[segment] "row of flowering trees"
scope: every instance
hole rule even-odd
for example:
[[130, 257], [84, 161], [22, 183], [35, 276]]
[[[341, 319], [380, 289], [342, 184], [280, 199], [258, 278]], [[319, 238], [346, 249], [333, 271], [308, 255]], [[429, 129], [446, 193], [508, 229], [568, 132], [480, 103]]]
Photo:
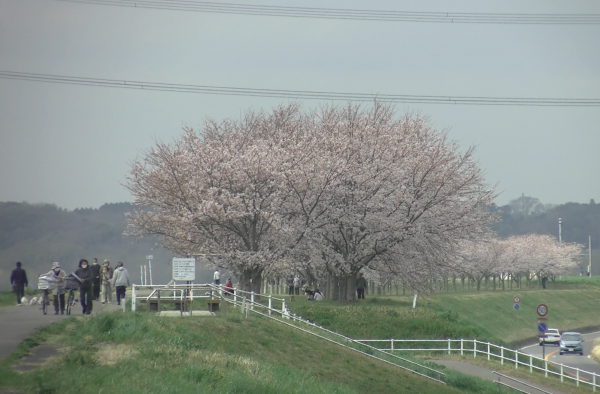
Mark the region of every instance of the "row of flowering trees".
[[216, 265], [232, 271], [240, 280], [240, 288], [260, 293], [263, 276], [299, 273], [323, 285], [332, 299], [349, 300], [354, 299], [356, 278], [359, 272], [393, 278], [406, 284], [416, 291], [431, 290], [431, 280], [442, 273], [463, 272], [471, 267], [476, 257], [460, 252], [492, 239], [488, 225], [495, 218], [488, 208], [495, 196], [493, 189], [487, 188], [472, 149], [461, 151], [457, 145], [447, 140], [445, 133], [434, 129], [426, 119], [419, 116], [396, 117], [393, 107], [376, 103], [367, 109], [351, 104], [344, 107], [328, 107], [304, 112], [295, 104], [277, 107], [270, 112], [252, 111], [239, 120], [207, 121], [199, 131], [186, 127], [182, 136], [170, 144], [161, 142], [133, 163], [126, 185], [140, 208], [129, 215], [129, 234], [140, 237], [158, 235], [162, 246], [182, 256], [205, 255]]

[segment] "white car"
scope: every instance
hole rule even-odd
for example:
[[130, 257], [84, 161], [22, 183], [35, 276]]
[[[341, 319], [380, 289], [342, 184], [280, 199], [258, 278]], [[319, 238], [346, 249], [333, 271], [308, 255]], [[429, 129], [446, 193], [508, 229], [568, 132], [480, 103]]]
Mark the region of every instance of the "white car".
[[544, 336], [539, 338], [539, 345], [541, 346], [545, 344], [554, 344], [558, 346], [560, 345], [561, 337], [561, 336], [560, 332], [556, 329], [548, 328], [544, 334]]

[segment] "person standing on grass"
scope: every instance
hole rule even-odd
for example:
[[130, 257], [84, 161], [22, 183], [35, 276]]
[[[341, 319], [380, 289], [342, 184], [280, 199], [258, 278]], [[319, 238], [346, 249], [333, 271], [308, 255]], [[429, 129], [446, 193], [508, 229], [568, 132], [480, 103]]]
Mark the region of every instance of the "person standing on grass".
[[364, 299], [365, 297], [364, 298], [365, 291], [367, 287], [367, 282], [362, 273], [360, 273], [358, 279], [357, 277], [356, 283], [357, 295], [358, 299]]
[[17, 306], [21, 306], [21, 300], [24, 296], [24, 289], [28, 286], [28, 282], [26, 272], [22, 267], [21, 261], [16, 263], [16, 268], [12, 271], [10, 279], [11, 284], [13, 287], [13, 292], [16, 293], [17, 301]]
[[294, 278], [291, 274], [287, 279], [287, 281], [286, 283], [288, 287], [288, 295], [293, 296], [294, 294]]
[[294, 290], [295, 295], [299, 295], [300, 294], [300, 290], [301, 282], [300, 277], [297, 275], [296, 275], [293, 280]]
[[94, 258], [93, 261], [91, 268], [93, 277], [93, 300], [97, 301], [100, 297], [101, 276], [101, 267], [98, 263], [98, 262], [97, 258]]
[[213, 276], [214, 280], [214, 284], [216, 285], [220, 285], [220, 271], [217, 269], [216, 269]]
[[116, 289], [117, 305], [120, 305], [121, 300], [125, 301], [125, 297], [126, 289], [130, 284], [130, 282], [127, 271], [124, 267], [122, 262], [118, 262], [117, 267], [114, 272], [112, 280], [112, 286]]
[[102, 269], [101, 278], [103, 287], [102, 294], [103, 299], [102, 304], [110, 304], [112, 300], [112, 290], [110, 270], [106, 265]]
[[92, 290], [93, 276], [92, 271], [86, 259], [81, 259], [79, 262], [79, 268], [75, 271], [75, 275], [82, 281], [80, 284], [80, 301], [82, 308], [82, 313], [87, 315], [91, 314], [93, 306], [93, 297]]
[[65, 310], [65, 281], [67, 276], [64, 270], [62, 270], [58, 262], [54, 262], [50, 271], [42, 276], [48, 277], [51, 282], [53, 282], [52, 290], [53, 298], [53, 302], [55, 311], [55, 315], [59, 315], [59, 304], [60, 306], [60, 314], [63, 315]]

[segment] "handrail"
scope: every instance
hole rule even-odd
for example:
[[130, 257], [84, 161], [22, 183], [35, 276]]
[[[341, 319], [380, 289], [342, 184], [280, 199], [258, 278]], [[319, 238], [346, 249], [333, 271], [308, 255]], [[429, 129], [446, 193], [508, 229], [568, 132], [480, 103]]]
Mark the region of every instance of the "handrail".
[[[322, 331], [324, 331], [334, 336], [336, 336], [347, 342], [355, 343], [366, 347], [372, 350], [380, 352], [399, 360], [401, 360], [417, 367], [425, 369], [445, 377], [444, 373], [437, 370], [396, 355], [383, 351], [372, 346], [361, 343], [358, 341], [327, 329], [317, 325], [303, 318], [293, 315], [294, 321], [298, 321], [309, 325]], [[259, 306], [268, 310], [277, 312], [284, 316], [284, 312], [270, 308], [260, 303], [249, 300], [244, 302], [254, 305]], [[255, 313], [265, 316], [280, 322], [294, 327], [320, 337], [318, 334], [312, 333], [301, 328], [264, 314], [254, 310]], [[391, 363], [392, 364], [416, 373], [419, 373], [408, 368], [404, 367]], [[224, 301], [237, 305], [235, 301], [227, 299]], [[341, 344], [330, 339], [327, 339], [344, 347], [346, 345]], [[354, 349], [357, 351], [368, 355], [368, 354], [357, 349]], [[287, 316], [291, 318], [293, 316]], [[389, 361], [384, 360], [385, 361], [389, 363]], [[438, 380], [433, 378], [431, 379]], [[290, 312], [286, 310], [286, 312]]]
[[[496, 371], [492, 371], [492, 373], [498, 375], [499, 377], [498, 379], [501, 377], [511, 380], [528, 387], [539, 391], [546, 394], [552, 394], [552, 393], [529, 384], [514, 378], [507, 375], [502, 374]], [[497, 383], [507, 386], [524, 393], [528, 393], [526, 392], [521, 390], [503, 383], [498, 380]]]

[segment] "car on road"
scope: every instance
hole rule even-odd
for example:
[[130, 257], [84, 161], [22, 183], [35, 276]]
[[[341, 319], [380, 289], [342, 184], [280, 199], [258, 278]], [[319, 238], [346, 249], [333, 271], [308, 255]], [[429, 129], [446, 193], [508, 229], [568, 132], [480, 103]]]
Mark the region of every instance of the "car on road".
[[542, 346], [545, 344], [552, 344], [559, 345], [561, 339], [561, 335], [558, 329], [557, 329], [550, 328], [545, 331], [544, 336], [539, 338], [539, 345]]
[[577, 332], [563, 332], [559, 345], [560, 347], [560, 355], [563, 355], [565, 353], [578, 353], [583, 356], [583, 349], [582, 344], [584, 341], [581, 334]]

